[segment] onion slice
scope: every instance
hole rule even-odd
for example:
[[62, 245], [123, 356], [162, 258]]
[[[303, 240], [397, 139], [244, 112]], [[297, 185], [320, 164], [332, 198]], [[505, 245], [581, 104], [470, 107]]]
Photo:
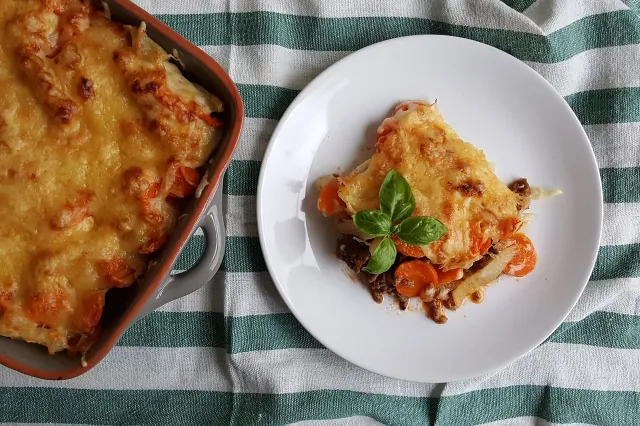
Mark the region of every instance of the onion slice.
[[459, 308], [467, 297], [473, 293], [484, 288], [494, 281], [500, 276], [507, 265], [517, 252], [517, 247], [512, 246], [503, 250], [492, 259], [480, 270], [470, 274], [465, 275], [458, 286], [454, 289], [451, 295], [452, 308], [455, 309]]

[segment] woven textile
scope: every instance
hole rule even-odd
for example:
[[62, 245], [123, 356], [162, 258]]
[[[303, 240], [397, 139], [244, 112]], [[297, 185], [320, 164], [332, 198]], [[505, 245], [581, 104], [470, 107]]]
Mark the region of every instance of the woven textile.
[[[469, 425], [473, 424], [512, 425], [563, 424], [640, 425], [640, 16], [639, 0], [361, 0], [135, 0], [215, 58], [235, 79], [246, 104], [246, 122], [239, 146], [224, 180], [224, 200], [228, 233], [225, 259], [220, 274], [200, 291], [165, 306], [133, 325], [103, 362], [82, 377], [62, 382], [43, 382], [0, 367], [0, 423], [273, 425], [297, 423], [305, 425]], [[547, 79], [565, 98], [583, 124], [597, 156], [604, 189], [604, 229], [597, 263], [585, 292], [565, 322], [544, 344], [509, 366], [476, 379], [444, 384], [419, 384], [388, 379], [353, 366], [322, 347], [299, 324], [285, 306], [267, 272], [257, 237], [255, 209], [258, 173], [268, 140], [281, 115], [299, 91], [316, 75], [350, 52], [382, 40], [414, 34], [449, 34], [488, 43], [524, 61]], [[195, 262], [204, 246], [203, 236], [194, 236], [178, 265], [182, 269]]]

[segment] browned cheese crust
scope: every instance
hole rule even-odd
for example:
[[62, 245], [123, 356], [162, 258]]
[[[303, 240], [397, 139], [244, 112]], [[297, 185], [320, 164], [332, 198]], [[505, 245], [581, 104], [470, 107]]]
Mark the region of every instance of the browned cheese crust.
[[2, 0], [0, 8], [0, 208], [0, 335], [46, 345], [51, 353], [63, 350], [84, 351], [95, 337], [108, 288], [129, 286], [146, 271], [149, 254], [158, 250], [175, 224], [182, 198], [192, 195], [201, 177], [198, 168], [206, 164], [220, 137], [220, 120], [214, 116], [223, 109], [221, 100], [183, 78], [168, 54], [148, 38], [143, 28], [131, 28], [111, 21], [106, 14], [79, 0]]
[[435, 104], [407, 103], [396, 110], [393, 116], [385, 120], [378, 130], [376, 152], [367, 164], [345, 177], [340, 178], [339, 196], [346, 204], [348, 213], [353, 214], [359, 211], [379, 208], [379, 190], [383, 180], [389, 171], [394, 169], [403, 175], [411, 186], [416, 202], [415, 216], [432, 216], [443, 222], [448, 227], [448, 233], [438, 241], [422, 247], [426, 256], [433, 264], [441, 266], [445, 270], [456, 268], [468, 268], [484, 254], [488, 246], [499, 241], [521, 225], [522, 197], [509, 189], [495, 174], [483, 152], [460, 138], [450, 125], [446, 124]]

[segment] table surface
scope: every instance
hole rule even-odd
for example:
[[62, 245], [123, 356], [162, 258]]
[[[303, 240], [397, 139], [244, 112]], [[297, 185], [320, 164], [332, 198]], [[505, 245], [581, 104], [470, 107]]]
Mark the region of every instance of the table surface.
[[[82, 377], [62, 382], [46, 382], [0, 367], [0, 423], [109, 424], [176, 424], [265, 425], [299, 423], [306, 425], [461, 425], [490, 423], [494, 425], [580, 424], [627, 425], [640, 423], [640, 71], [640, 1], [600, 0], [403, 0], [287, 1], [253, 0], [135, 0], [142, 6], [191, 40], [218, 61], [237, 83], [246, 105], [246, 125], [225, 179], [224, 198], [228, 231], [226, 256], [220, 274], [200, 291], [165, 306], [133, 325], [103, 362]], [[518, 57], [544, 76], [563, 95], [587, 130], [600, 166], [604, 192], [604, 228], [598, 260], [586, 290], [569, 317], [545, 343], [506, 368], [472, 380], [442, 384], [419, 384], [385, 378], [355, 367], [325, 349], [305, 331], [286, 308], [266, 270], [258, 242], [255, 212], [258, 171], [270, 136], [281, 115], [299, 91], [322, 70], [353, 51], [382, 40], [412, 34], [448, 34], [485, 42]], [[186, 269], [203, 249], [202, 236], [193, 237], [178, 266]]]

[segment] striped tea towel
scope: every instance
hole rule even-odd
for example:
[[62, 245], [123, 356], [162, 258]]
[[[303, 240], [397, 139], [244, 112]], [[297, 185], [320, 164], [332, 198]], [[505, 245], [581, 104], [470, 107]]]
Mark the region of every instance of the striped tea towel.
[[[0, 423], [106, 424], [301, 425], [524, 425], [553, 424], [640, 425], [640, 21], [638, 0], [321, 0], [137, 0], [138, 4], [180, 32], [220, 62], [238, 84], [246, 105], [246, 127], [224, 183], [226, 218], [228, 227], [227, 250], [222, 272], [202, 290], [163, 307], [132, 326], [101, 365], [79, 378], [62, 382], [44, 382], [0, 367]], [[355, 367], [325, 349], [303, 329], [284, 305], [267, 273], [258, 243], [255, 212], [258, 171], [269, 138], [283, 111], [302, 88], [322, 70], [353, 51], [379, 41], [400, 36], [431, 33], [455, 35], [490, 44], [522, 60], [548, 79], [565, 98], [587, 130], [598, 160], [604, 188], [604, 230], [598, 260], [584, 295], [567, 319], [547, 342], [506, 368], [472, 380], [440, 384], [419, 384], [388, 379]], [[204, 242], [196, 236], [181, 260], [180, 269], [186, 269], [202, 250]]]

